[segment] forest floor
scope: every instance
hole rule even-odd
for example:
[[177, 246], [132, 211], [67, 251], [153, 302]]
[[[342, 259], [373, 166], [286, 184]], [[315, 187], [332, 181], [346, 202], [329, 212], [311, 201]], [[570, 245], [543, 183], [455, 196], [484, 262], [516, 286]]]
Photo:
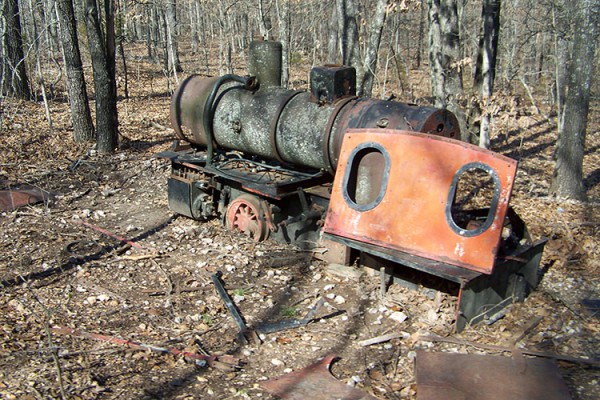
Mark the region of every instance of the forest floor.
[[[600, 399], [598, 363], [585, 363], [600, 356], [599, 270], [600, 262], [600, 112], [597, 100], [593, 105], [583, 172], [590, 202], [560, 201], [549, 196], [556, 136], [556, 120], [531, 112], [526, 105], [499, 113], [495, 121], [492, 149], [520, 161], [511, 204], [527, 224], [533, 238], [549, 238], [540, 264], [545, 272], [538, 287], [523, 303], [515, 304], [498, 322], [467, 327], [460, 335], [454, 331], [456, 297], [440, 292], [410, 290], [393, 283], [382, 299], [378, 275], [356, 269], [360, 275], [340, 276], [328, 266], [291, 247], [270, 240], [258, 243], [223, 228], [218, 221], [200, 222], [176, 216], [168, 209], [166, 191], [169, 163], [154, 156], [170, 146], [174, 133], [168, 126], [169, 95], [162, 74], [149, 72], [141, 64], [129, 80], [130, 99], [119, 100], [121, 147], [113, 156], [101, 156], [73, 141], [67, 102], [57, 99], [50, 102], [54, 130], [49, 132], [42, 102], [2, 103], [0, 189], [28, 185], [51, 192], [52, 200], [0, 214], [0, 397], [10, 399], [116, 399], [273, 398], [259, 383], [307, 366], [332, 353], [341, 358], [331, 367], [334, 377], [380, 399], [416, 398], [414, 361], [418, 350], [510, 356], [510, 352], [486, 349], [473, 345], [493, 345], [571, 357], [574, 361], [557, 361], [573, 399]], [[209, 275], [221, 270], [223, 282], [249, 325], [303, 316], [321, 297], [327, 300], [312, 323], [300, 328], [265, 335], [244, 345], [237, 340], [237, 328], [217, 292]], [[59, 333], [60, 327], [195, 353], [230, 355], [241, 361], [237, 368], [201, 367], [180, 356], [131, 348], [106, 341]], [[398, 336], [386, 342], [363, 347], [360, 341], [397, 332]], [[131, 246], [98, 231], [98, 227], [133, 241]], [[431, 334], [455, 340], [453, 344], [423, 339]]]

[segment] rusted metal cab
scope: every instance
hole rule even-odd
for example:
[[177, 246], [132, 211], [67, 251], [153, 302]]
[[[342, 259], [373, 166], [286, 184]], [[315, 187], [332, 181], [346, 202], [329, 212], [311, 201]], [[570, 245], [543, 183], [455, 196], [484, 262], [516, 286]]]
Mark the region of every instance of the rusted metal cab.
[[[457, 329], [461, 330], [468, 324], [476, 323], [497, 313], [509, 303], [522, 300], [528, 292], [537, 285], [537, 272], [545, 241], [530, 242], [524, 222], [508, 207], [517, 165], [516, 161], [481, 148], [455, 140], [413, 132], [390, 130], [352, 129], [345, 135], [324, 228], [325, 237], [367, 254], [362, 263], [377, 267], [387, 265], [401, 277], [403, 268], [410, 268], [415, 282], [415, 271], [445, 279], [458, 285]], [[465, 204], [479, 192], [487, 192], [481, 200], [486, 205], [482, 208], [470, 208]]]

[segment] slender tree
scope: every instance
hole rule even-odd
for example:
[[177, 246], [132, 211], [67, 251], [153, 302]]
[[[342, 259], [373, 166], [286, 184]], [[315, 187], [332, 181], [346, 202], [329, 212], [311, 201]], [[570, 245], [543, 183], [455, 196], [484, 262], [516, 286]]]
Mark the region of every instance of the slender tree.
[[441, 108], [446, 108], [454, 113], [459, 121], [461, 132], [461, 138], [466, 141], [470, 141], [470, 134], [467, 128], [465, 113], [461, 106], [460, 101], [463, 94], [462, 65], [457, 5], [456, 0], [428, 0], [429, 30], [429, 49], [431, 84], [435, 105]]
[[498, 43], [500, 24], [500, 14], [501, 0], [484, 0], [482, 8], [483, 31], [483, 36], [480, 43], [481, 64], [477, 63], [477, 70], [475, 76], [475, 88], [480, 87], [483, 106], [483, 112], [481, 116], [480, 129], [479, 146], [485, 148], [489, 148], [490, 142], [490, 122], [491, 118], [490, 107], [490, 99], [492, 95], [495, 76]]
[[165, 20], [167, 25], [167, 53], [169, 69], [175, 73], [184, 71], [182, 70], [177, 42], [178, 35], [177, 30], [177, 4], [176, 0], [167, 0], [167, 7]]
[[276, 0], [276, 5], [279, 23], [279, 39], [282, 44], [282, 70], [281, 85], [286, 88], [288, 87], [289, 73], [289, 63], [290, 41], [290, 7], [289, 0]]
[[30, 99], [32, 95], [29, 84], [29, 80], [27, 75], [23, 47], [21, 24], [18, 0], [2, 0], [2, 6], [0, 16], [3, 20], [2, 45], [2, 84], [1, 90], [3, 95], [13, 95], [18, 98], [23, 99]]
[[600, 13], [600, 3], [596, 0], [581, 0], [572, 4], [574, 19], [573, 45], [571, 59], [568, 69], [566, 96], [564, 106], [564, 113], [560, 119], [557, 145], [555, 155], [555, 168], [551, 191], [558, 197], [571, 198], [585, 201], [586, 195], [583, 180], [583, 165], [590, 96], [590, 91], [594, 68], [595, 54], [598, 38], [598, 17]]
[[118, 145], [118, 128], [117, 97], [115, 73], [115, 17], [113, 0], [105, 0], [104, 7], [106, 21], [104, 33], [101, 25], [96, 0], [86, 0], [86, 28], [92, 62], [96, 100], [96, 128], [97, 150], [101, 153], [112, 153]]
[[373, 82], [377, 68], [378, 54], [383, 29], [386, 18], [389, 0], [376, 0], [374, 15], [371, 22], [368, 45], [366, 51], [364, 63], [364, 74], [361, 81], [357, 82], [358, 94], [364, 96], [370, 96], [372, 93]]
[[66, 76], [66, 82], [73, 126], [74, 140], [78, 142], [89, 141], [95, 139], [94, 129], [88, 99], [79, 46], [76, 21], [72, 0], [57, 0], [57, 14], [59, 19], [60, 31]]
[[350, 65], [357, 68], [357, 80], [360, 80], [362, 75], [361, 60], [359, 42], [359, 34], [357, 16], [358, 18], [358, 4], [357, 0], [337, 0], [336, 3], [338, 19], [338, 31], [341, 37], [341, 43], [342, 63], [345, 65]]

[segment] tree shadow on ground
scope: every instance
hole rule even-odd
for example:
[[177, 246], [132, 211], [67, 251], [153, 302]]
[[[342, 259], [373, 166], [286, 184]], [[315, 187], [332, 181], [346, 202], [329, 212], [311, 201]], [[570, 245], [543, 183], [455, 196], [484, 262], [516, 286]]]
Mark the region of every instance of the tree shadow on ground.
[[[110, 252], [123, 248], [127, 243], [120, 240], [118, 243], [102, 246], [96, 252], [84, 255], [74, 254], [64, 263], [57, 267], [45, 270], [32, 272], [25, 275], [21, 275], [11, 278], [6, 278], [0, 281], [0, 286], [4, 289], [20, 285], [24, 283], [43, 279], [55, 276], [72, 270], [78, 266], [84, 265], [92, 261], [98, 260]], [[137, 242], [147, 238], [164, 229], [179, 216], [174, 214], [160, 224], [141, 233], [137, 236], [129, 240], [132, 242]], [[70, 245], [67, 245], [67, 252]]]

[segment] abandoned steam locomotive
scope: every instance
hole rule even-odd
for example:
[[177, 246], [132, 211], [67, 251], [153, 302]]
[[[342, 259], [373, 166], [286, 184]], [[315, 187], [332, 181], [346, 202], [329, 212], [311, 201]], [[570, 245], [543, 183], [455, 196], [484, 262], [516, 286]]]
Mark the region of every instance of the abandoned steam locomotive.
[[[281, 87], [281, 46], [278, 42], [256, 41], [251, 44], [248, 57], [249, 77], [233, 75], [211, 78], [192, 76], [186, 79], [172, 96], [171, 121], [178, 138], [171, 150], [161, 155], [171, 160], [172, 172], [168, 182], [169, 207], [175, 212], [195, 219], [220, 218], [229, 229], [241, 231], [259, 241], [270, 237], [308, 249], [317, 247], [329, 250], [323, 255], [328, 261], [347, 264], [359, 255], [361, 264], [378, 267], [385, 266], [395, 275], [412, 280], [416, 274], [438, 277], [455, 283], [458, 289], [457, 329], [496, 313], [510, 302], [522, 299], [535, 284], [544, 242], [531, 243], [524, 224], [508, 205], [516, 171], [516, 161], [459, 141], [459, 129], [455, 115], [445, 110], [356, 96], [356, 78], [354, 68], [328, 65], [311, 69], [310, 92], [289, 90]], [[489, 208], [464, 210], [457, 200], [460, 185], [476, 171], [489, 180]]]

